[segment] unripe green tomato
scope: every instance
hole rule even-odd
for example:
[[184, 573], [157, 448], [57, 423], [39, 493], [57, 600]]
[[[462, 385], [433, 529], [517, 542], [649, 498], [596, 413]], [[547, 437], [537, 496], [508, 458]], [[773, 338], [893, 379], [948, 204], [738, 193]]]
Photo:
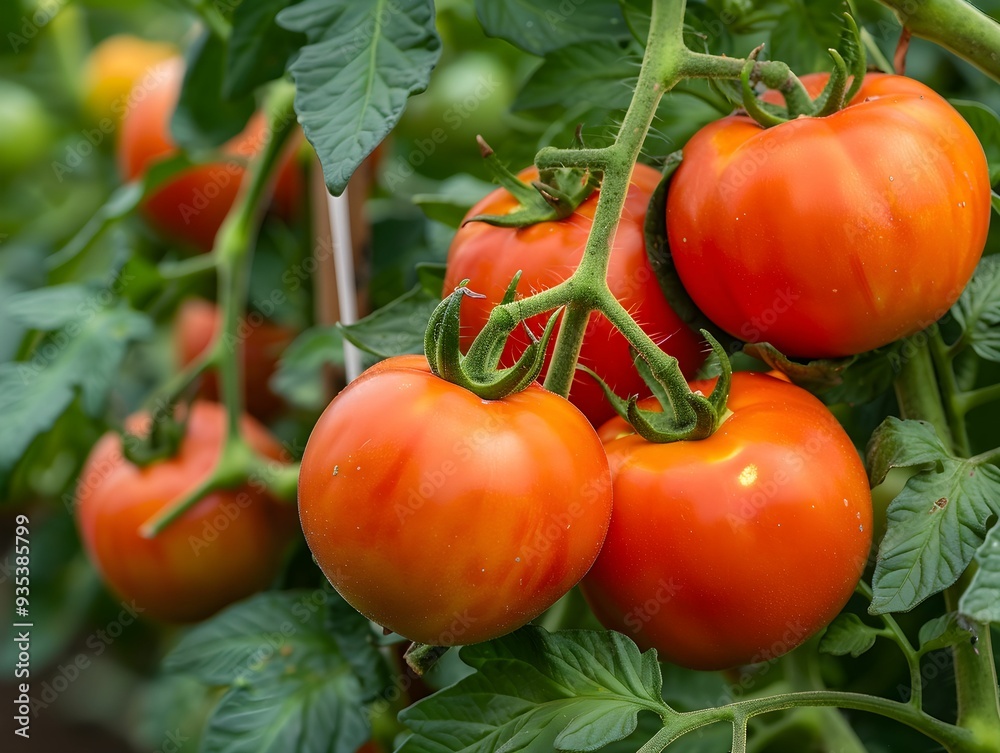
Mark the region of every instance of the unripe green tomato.
[[42, 103], [36, 95], [28, 89], [18, 84], [7, 81], [0, 81], [0, 170], [7, 172], [19, 170], [39, 160], [46, 152], [50, 144], [53, 129], [50, 118]]
[[447, 142], [448, 151], [470, 152], [477, 155], [475, 137], [481, 134], [488, 141], [499, 138], [509, 130], [503, 121], [515, 94], [510, 72], [502, 62], [490, 54], [479, 52], [467, 52], [458, 56], [435, 72], [426, 92], [412, 98], [400, 125], [402, 136], [416, 140], [428, 138], [442, 146]]

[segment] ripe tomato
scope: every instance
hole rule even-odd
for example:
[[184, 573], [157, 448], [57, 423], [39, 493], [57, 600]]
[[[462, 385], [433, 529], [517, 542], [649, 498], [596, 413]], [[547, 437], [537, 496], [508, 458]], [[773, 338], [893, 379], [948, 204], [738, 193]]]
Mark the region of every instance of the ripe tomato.
[[[462, 303], [463, 347], [467, 347], [483, 328], [493, 307], [501, 300], [516, 271], [523, 271], [517, 290], [524, 296], [553, 286], [568, 278], [580, 263], [592, 224], [598, 195], [595, 191], [569, 218], [518, 229], [495, 227], [478, 221], [464, 225], [455, 236], [449, 250], [443, 293], [448, 294], [467, 277], [471, 289], [486, 296], [482, 299], [466, 298]], [[679, 361], [684, 374], [690, 377], [705, 358], [699, 338], [684, 325], [665, 299], [646, 255], [643, 225], [648, 202], [660, 179], [659, 173], [650, 167], [636, 164], [611, 256], [607, 282], [612, 292], [650, 336]], [[633, 365], [626, 339], [601, 315], [591, 315], [579, 362], [591, 368], [620, 395], [650, 394]], [[597, 426], [615, 414], [596, 381], [581, 373], [573, 384], [569, 399]], [[508, 215], [518, 204], [506, 189], [494, 190], [470, 210], [469, 217], [480, 213]], [[511, 365], [527, 346], [528, 338], [519, 327], [509, 339], [502, 363]], [[527, 322], [537, 334], [544, 328], [545, 316]], [[537, 169], [529, 168], [519, 175], [525, 182], [538, 178]]]
[[[872, 532], [872, 505], [865, 470], [849, 438], [827, 409], [807, 391], [764, 374], [734, 373], [728, 417], [711, 437], [700, 441], [654, 444], [641, 439], [621, 418], [613, 419], [600, 430], [612, 469], [614, 506], [607, 539], [598, 560], [583, 582], [584, 593], [602, 624], [631, 636], [642, 648], [655, 647], [664, 659], [693, 669], [712, 670], [771, 659], [797, 646], [831, 621], [849, 599], [866, 563]], [[714, 381], [692, 383], [708, 395]]]
[[[123, 599], [130, 600], [148, 617], [168, 622], [200, 621], [227, 605], [266, 587], [275, 575], [296, 528], [292, 507], [274, 501], [256, 484], [208, 494], [154, 539], [143, 538], [138, 530], [149, 519], [203, 481], [214, 467], [222, 448], [226, 429], [226, 411], [217, 403], [195, 402], [191, 407], [184, 438], [175, 457], [139, 468], [123, 457], [121, 436], [113, 432], [104, 436], [92, 450], [79, 481], [75, 502], [76, 518], [86, 550], [108, 585]], [[252, 447], [270, 459], [281, 460], [282, 450], [273, 437], [253, 419], [244, 417], [241, 431]], [[137, 414], [127, 421], [131, 432], [148, 428], [149, 415]]]
[[[985, 154], [972, 129], [944, 99], [919, 82], [899, 76], [869, 74], [850, 106], [825, 118], [802, 117], [765, 130], [744, 114], [726, 117], [703, 128], [684, 147], [684, 159], [672, 180], [667, 205], [668, 238], [678, 274], [696, 304], [719, 326], [744, 341], [769, 341], [785, 354], [801, 357], [840, 357], [870, 350], [925, 328], [945, 314], [970, 279], [984, 246], [990, 217], [990, 184]], [[823, 88], [826, 73], [803, 77], [812, 94]]]
[[[265, 420], [280, 412], [284, 405], [282, 399], [270, 390], [269, 381], [276, 369], [280, 357], [297, 334], [292, 329], [266, 321], [251, 322], [243, 321], [238, 333], [243, 337], [243, 372], [247, 410], [256, 417]], [[201, 299], [189, 298], [179, 308], [174, 333], [174, 347], [177, 359], [181, 367], [191, 363], [209, 347], [221, 322], [220, 313], [216, 305]], [[203, 378], [199, 394], [207, 399], [218, 400], [219, 390], [216, 374], [210, 371]]]
[[501, 400], [487, 401], [432, 374], [423, 356], [400, 356], [377, 365], [355, 380], [332, 402], [316, 424], [305, 449], [299, 481], [299, 514], [305, 537], [318, 564], [339, 593], [364, 615], [412, 640], [435, 645], [469, 644], [498, 637], [536, 617], [579, 581], [598, 555], [611, 513], [610, 478], [606, 458], [593, 428], [573, 405], [536, 385]]
[[84, 106], [94, 121], [107, 118], [118, 124], [128, 107], [128, 98], [133, 89], [158, 64], [177, 55], [177, 49], [170, 43], [152, 41], [125, 34], [107, 37], [96, 45], [88, 56], [83, 73]]
[[[190, 243], [204, 250], [211, 249], [216, 234], [235, 199], [246, 168], [236, 160], [193, 167], [184, 171], [164, 184], [145, 200], [143, 207], [146, 218], [164, 234]], [[117, 153], [120, 170], [126, 180], [135, 180], [152, 164], [177, 153], [178, 149], [171, 136], [169, 124], [179, 96], [184, 74], [184, 65], [181, 59], [175, 58], [158, 65], [130, 94], [128, 110], [124, 114]], [[296, 144], [291, 143], [279, 168], [273, 203], [287, 216], [298, 204], [304, 189], [302, 175], [294, 160]], [[243, 132], [222, 146], [223, 152], [246, 160], [261, 150], [267, 136], [266, 119], [262, 113], [254, 113]]]

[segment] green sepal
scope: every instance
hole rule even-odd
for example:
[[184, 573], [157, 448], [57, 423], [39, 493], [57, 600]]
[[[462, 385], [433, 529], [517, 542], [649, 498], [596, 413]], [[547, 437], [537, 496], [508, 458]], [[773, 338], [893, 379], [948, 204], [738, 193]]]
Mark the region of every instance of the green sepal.
[[493, 226], [520, 228], [548, 221], [557, 221], [570, 216], [577, 208], [599, 185], [599, 181], [594, 173], [576, 168], [553, 168], [543, 171], [538, 179], [529, 184], [522, 180], [500, 161], [490, 146], [479, 135], [478, 140], [481, 153], [496, 182], [516, 199], [520, 205], [517, 209], [505, 215], [478, 214], [465, 220], [462, 225], [471, 222], [484, 222]]
[[[506, 345], [506, 338], [496, 338], [476, 337], [466, 356], [467, 359], [474, 363], [482, 363], [485, 370], [492, 370], [497, 368]], [[516, 299], [517, 286], [522, 274], [522, 270], [518, 270], [507, 287], [499, 305], [503, 306], [512, 302]], [[533, 337], [528, 329], [526, 324], [525, 328], [529, 333], [529, 337]]]
[[749, 55], [741, 71], [740, 78], [742, 97], [742, 104], [748, 115], [764, 128], [768, 128], [787, 122], [787, 118], [775, 113], [775, 108], [769, 107], [759, 100], [750, 83], [750, 76], [756, 64], [758, 56], [763, 46], [763, 44], [754, 49]]
[[834, 68], [825, 88], [815, 101], [816, 110], [814, 114], [815, 117], [822, 117], [830, 115], [840, 110], [844, 106], [848, 74], [846, 62], [837, 50], [830, 48], [828, 51], [834, 64]]
[[619, 397], [601, 377], [588, 367], [581, 364], [577, 364], [576, 368], [585, 373], [594, 379], [600, 387], [606, 398], [612, 406], [618, 416], [628, 422], [629, 400]]
[[[715, 410], [720, 422], [727, 409], [727, 404], [732, 382], [732, 366], [729, 358], [724, 348], [708, 330], [703, 329], [699, 331], [709, 343], [718, 360], [720, 368], [720, 373], [712, 393], [708, 396], [708, 400]], [[712, 428], [713, 432], [718, 427], [718, 423]]]
[[867, 58], [865, 46], [857, 24], [850, 13], [845, 12], [843, 16], [845, 20], [845, 28], [838, 46], [845, 60], [850, 74], [853, 78], [850, 87], [844, 97], [843, 101], [844, 105], [849, 104], [861, 88], [867, 69]]
[[185, 435], [187, 420], [176, 418], [172, 405], [168, 405], [165, 410], [152, 415], [148, 434], [140, 435], [125, 431], [121, 432], [122, 453], [125, 459], [140, 468], [175, 456]]
[[[538, 378], [544, 363], [545, 352], [562, 309], [555, 311], [548, 321], [540, 339], [526, 327], [529, 336], [532, 341], [515, 364], [509, 368], [497, 369], [505, 338], [496, 343], [481, 344], [482, 332], [470, 349], [470, 356], [462, 355], [460, 348], [460, 308], [464, 297], [485, 297], [466, 288], [467, 280], [463, 280], [462, 284], [439, 305], [432, 314], [425, 335], [425, 353], [433, 373], [474, 393], [485, 400], [497, 400], [525, 389]], [[517, 280], [516, 276], [504, 297], [512, 299]]]

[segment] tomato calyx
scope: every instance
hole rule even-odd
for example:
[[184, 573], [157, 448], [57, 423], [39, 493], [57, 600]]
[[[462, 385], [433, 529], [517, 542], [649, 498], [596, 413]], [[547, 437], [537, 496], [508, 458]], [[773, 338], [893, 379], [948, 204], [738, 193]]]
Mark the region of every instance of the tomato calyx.
[[760, 100], [750, 84], [763, 45], [758, 46], [748, 56], [740, 76], [740, 84], [743, 107], [747, 114], [764, 128], [770, 128], [801, 116], [814, 117], [824, 117], [836, 113], [852, 100], [860, 89], [867, 69], [866, 53], [857, 24], [849, 13], [844, 13], [845, 26], [838, 44], [838, 49], [829, 48], [828, 52], [833, 63], [833, 69], [824, 90], [812, 101], [805, 94], [801, 98], [785, 95], [786, 107], [780, 107]]
[[126, 460], [138, 467], [144, 467], [175, 456], [185, 436], [187, 428], [187, 410], [181, 416], [174, 412], [174, 405], [168, 405], [165, 410], [152, 414], [148, 431], [134, 432], [127, 429], [122, 431], [122, 453]]
[[[486, 328], [475, 339], [466, 354], [462, 354], [460, 347], [460, 309], [464, 297], [481, 298], [485, 297], [467, 288], [469, 280], [465, 279], [433, 312], [425, 331], [424, 348], [427, 359], [433, 373], [449, 382], [456, 384], [487, 400], [498, 400], [525, 389], [538, 378], [544, 363], [546, 349], [562, 309], [557, 309], [549, 319], [539, 339], [525, 323], [524, 328], [531, 342], [514, 365], [506, 368], [498, 368], [507, 338], [506, 333], [499, 337]], [[500, 305], [513, 302], [520, 275], [518, 271], [508, 287]]]
[[[705, 439], [713, 434], [732, 412], [726, 407], [732, 380], [732, 367], [724, 348], [709, 332], [701, 329], [701, 334], [706, 338], [719, 362], [720, 374], [710, 396], [691, 391], [679, 370], [658, 368], [637, 357], [635, 362], [637, 370], [663, 410], [653, 411], [638, 408], [639, 396], [631, 396], [623, 400], [596, 374], [584, 366], [577, 366], [597, 380], [616, 412], [634, 428], [637, 433], [649, 442], [664, 443]], [[687, 408], [682, 412], [689, 416], [688, 420], [680, 420], [681, 406]]]
[[[589, 195], [599, 187], [600, 179], [593, 171], [576, 168], [550, 168], [541, 170], [538, 178], [529, 184], [522, 180], [500, 161], [493, 150], [481, 136], [477, 136], [481, 154], [496, 181], [519, 202], [519, 207], [505, 215], [478, 214], [465, 220], [462, 225], [471, 222], [483, 222], [494, 226], [521, 228], [548, 221], [555, 221], [568, 218]], [[582, 138], [578, 127], [575, 146], [580, 149], [583, 145]]]

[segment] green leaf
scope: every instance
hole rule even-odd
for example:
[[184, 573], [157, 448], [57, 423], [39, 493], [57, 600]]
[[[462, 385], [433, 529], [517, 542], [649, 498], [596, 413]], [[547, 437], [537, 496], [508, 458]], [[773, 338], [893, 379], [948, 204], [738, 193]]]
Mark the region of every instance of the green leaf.
[[641, 61], [641, 49], [634, 43], [626, 46], [613, 40], [604, 40], [568, 46], [549, 53], [524, 84], [512, 105], [512, 110], [518, 111], [557, 107], [568, 110], [584, 102], [611, 109], [624, 109], [628, 107]]
[[991, 206], [995, 212], [1000, 213], [1000, 194], [997, 194], [996, 191], [991, 191]]
[[867, 464], [872, 487], [881, 484], [890, 469], [896, 467], [913, 467], [933, 465], [951, 456], [932, 425], [925, 421], [903, 420], [890, 415], [873, 433], [866, 449]]
[[952, 99], [950, 102], [969, 124], [972, 128], [983, 147], [988, 161], [991, 185], [995, 185], [1000, 179], [1000, 116], [988, 106], [975, 101]]
[[353, 753], [371, 736], [366, 704], [387, 686], [388, 677], [368, 622], [329, 589], [263, 593], [230, 608], [189, 632], [164, 662], [169, 670], [193, 673], [208, 684], [232, 684], [209, 720], [200, 748], [205, 753], [283, 753], [289, 750], [322, 753]]
[[446, 263], [430, 262], [421, 262], [416, 265], [416, 269], [418, 281], [423, 290], [433, 298], [441, 298], [447, 267]]
[[769, 59], [785, 62], [798, 74], [821, 70], [829, 70], [831, 64], [827, 50], [836, 47], [840, 39], [844, 21], [828, 3], [802, 2], [789, 3], [786, 11], [780, 15], [772, 29], [766, 50]]
[[295, 108], [306, 135], [320, 158], [327, 186], [334, 195], [341, 194], [354, 171], [399, 121], [408, 97], [425, 89], [440, 53], [440, 41], [435, 30], [433, 3], [428, 0], [379, 0], [358, 3], [351, 0], [306, 0], [279, 13], [276, 21], [287, 30], [305, 33], [309, 41], [290, 67], [297, 88]]
[[13, 321], [29, 329], [48, 331], [58, 329], [75, 320], [100, 291], [94, 287], [80, 284], [66, 284], [35, 289], [11, 295], [0, 302], [0, 310]]
[[584, 3], [561, 0], [476, 0], [477, 15], [487, 35], [501, 38], [526, 51], [540, 56], [569, 45], [590, 41], [628, 38], [630, 33], [617, 0], [588, 0]]
[[496, 186], [466, 174], [457, 174], [440, 183], [436, 192], [432, 194], [416, 194], [411, 199], [420, 208], [429, 219], [442, 223], [454, 229], [459, 228], [463, 220], [473, 206]]
[[232, 101], [224, 96], [223, 90], [227, 53], [227, 43], [206, 29], [189, 49], [186, 56], [187, 67], [179, 100], [171, 120], [171, 132], [176, 142], [187, 151], [198, 152], [218, 147], [238, 134], [244, 129], [255, 108], [254, 99], [247, 95]]
[[1000, 524], [994, 524], [974, 557], [979, 567], [959, 603], [959, 612], [977, 621], [991, 623], [1000, 623]]
[[834, 360], [824, 359], [803, 363], [792, 361], [769, 343], [748, 343], [742, 348], [745, 353], [764, 362], [770, 367], [785, 374], [796, 384], [816, 391], [835, 387], [843, 383], [842, 375], [853, 362], [855, 357]]
[[324, 369], [331, 365], [342, 366], [344, 361], [342, 333], [334, 326], [327, 327], [317, 326], [308, 329], [299, 334], [284, 352], [277, 369], [270, 381], [270, 387], [291, 404], [306, 409], [318, 409], [324, 407], [331, 399], [324, 385]]
[[283, 76], [289, 59], [305, 41], [304, 36], [278, 26], [275, 20], [278, 13], [290, 4], [292, 0], [255, 0], [240, 3], [233, 13], [232, 30], [229, 40], [229, 52], [226, 62], [222, 92], [226, 98], [233, 99], [248, 95], [261, 85]]
[[845, 613], [840, 615], [827, 627], [819, 644], [819, 650], [824, 653], [840, 656], [849, 654], [856, 658], [868, 651], [874, 644], [879, 634], [879, 630], [865, 624], [857, 615], [850, 613]]
[[933, 619], [921, 626], [918, 637], [919, 643], [919, 653], [924, 654], [936, 650], [948, 647], [970, 639], [971, 635], [970, 631], [964, 626], [956, 613], [949, 613]]
[[951, 314], [963, 332], [963, 336], [979, 356], [990, 361], [1000, 362], [1000, 256], [987, 256], [981, 260], [972, 279], [951, 310]]
[[937, 468], [923, 471], [910, 478], [901, 492], [890, 505], [887, 512], [887, 531], [880, 545], [873, 581], [874, 597], [869, 611], [874, 614], [909, 610], [930, 596], [952, 585], [967, 568], [986, 535], [987, 521], [1000, 510], [1000, 469], [955, 458], [937, 460]]
[[440, 302], [440, 298], [431, 295], [419, 284], [410, 291], [355, 323], [350, 325], [337, 325], [347, 340], [363, 350], [381, 358], [410, 353], [423, 353], [424, 334], [431, 315]]
[[150, 337], [153, 331], [152, 322], [145, 316], [122, 305], [100, 309], [100, 301], [96, 297], [84, 302], [75, 320], [42, 341], [30, 361], [0, 363], [0, 414], [5, 418], [0, 424], [0, 489], [6, 484], [6, 477], [34, 439], [51, 428], [78, 394], [87, 415], [97, 417], [102, 413], [116, 375], [130, 342]]
[[460, 657], [477, 672], [404, 710], [399, 717], [415, 734], [404, 742], [398, 753], [421, 753], [517, 751], [593, 751], [627, 736], [636, 729], [638, 712], [648, 710], [664, 716], [673, 713], [659, 697], [662, 681], [654, 650], [642, 654], [632, 641], [617, 632], [565, 631], [554, 634], [530, 625], [501, 639], [463, 648]]

